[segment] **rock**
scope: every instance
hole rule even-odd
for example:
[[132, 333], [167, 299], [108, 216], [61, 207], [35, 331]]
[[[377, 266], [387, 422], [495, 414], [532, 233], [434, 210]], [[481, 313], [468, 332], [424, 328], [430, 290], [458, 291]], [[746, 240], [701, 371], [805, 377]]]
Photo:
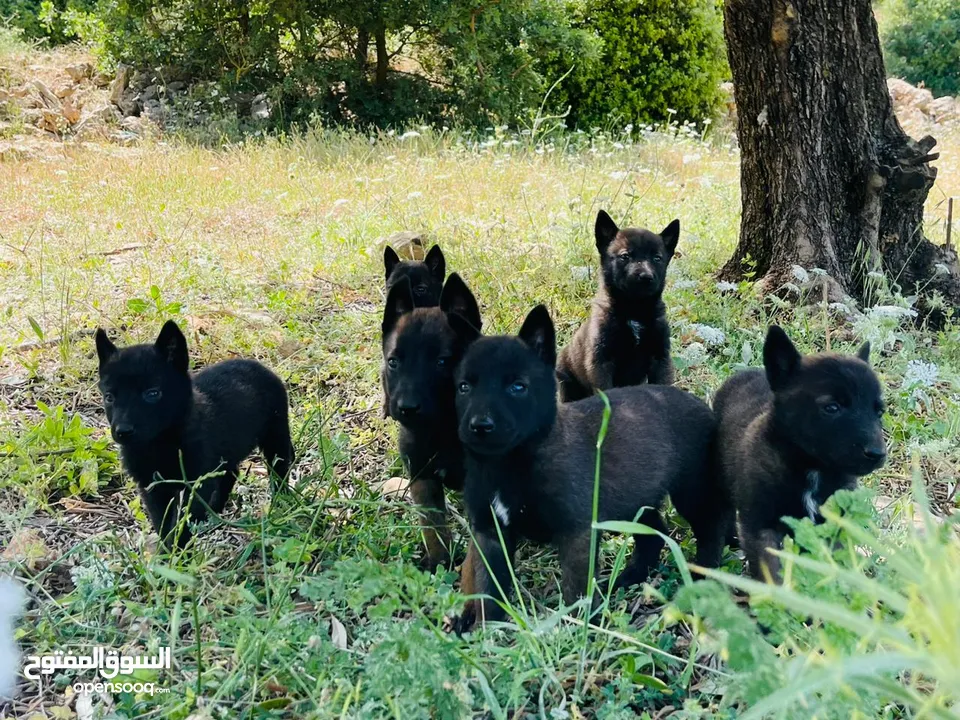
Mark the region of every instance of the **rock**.
[[49, 132], [58, 134], [64, 130], [68, 123], [66, 121], [62, 113], [62, 108], [59, 110], [47, 109], [40, 109], [41, 116], [40, 120], [34, 124], [40, 128]]
[[272, 109], [270, 101], [266, 94], [261, 94], [254, 97], [251, 103], [250, 115], [257, 120], [267, 120], [271, 117]]
[[32, 572], [47, 566], [55, 559], [56, 555], [47, 545], [42, 535], [36, 530], [32, 528], [22, 528], [11, 537], [7, 546], [0, 557], [4, 560], [22, 565]]
[[118, 65], [116, 75], [110, 85], [110, 102], [119, 107], [124, 98], [129, 82], [132, 68], [122, 63]]
[[32, 83], [33, 88], [37, 91], [42, 101], [47, 108], [59, 112], [61, 105], [59, 98], [42, 82], [38, 80], [34, 80]]
[[73, 125], [79, 122], [81, 118], [81, 113], [78, 107], [69, 99], [68, 99], [63, 102], [61, 112], [64, 119], [71, 125]]
[[132, 89], [129, 88], [122, 96], [117, 104], [124, 116], [135, 116], [140, 114], [141, 106], [138, 101], [136, 92]]
[[0, 89], [0, 103], [12, 102], [13, 96], [7, 91], [1, 88]]
[[960, 118], [960, 106], [955, 98], [948, 96], [937, 98], [930, 103], [928, 112], [936, 122], [941, 123], [948, 122]]
[[91, 111], [85, 119], [97, 118], [98, 119], [107, 122], [117, 122], [121, 120], [121, 115], [113, 105], [103, 105]]
[[106, 73], [98, 72], [92, 76], [92, 80], [93, 84], [99, 88], [106, 88], [111, 84], [113, 77]]
[[158, 87], [155, 83], [151, 85], [149, 85], [142, 90], [140, 94], [140, 100], [144, 103], [149, 100], [155, 100], [158, 96]]
[[64, 72], [76, 83], [80, 83], [84, 80], [92, 77], [94, 70], [92, 64], [84, 62], [65, 67]]
[[887, 82], [890, 95], [895, 109], [906, 107], [912, 107], [926, 113], [933, 99], [932, 92], [924, 88], [918, 88], [901, 79], [895, 78], [889, 78]]
[[166, 109], [159, 100], [153, 99], [143, 101], [142, 115], [152, 122], [159, 124], [163, 123], [167, 114]]
[[95, 116], [89, 116], [80, 121], [74, 128], [74, 137], [81, 142], [97, 139], [102, 139], [107, 137], [109, 128], [107, 124], [101, 117]]
[[181, 81], [174, 81], [168, 83], [164, 86], [168, 94], [169, 93], [180, 92], [184, 90], [187, 86], [185, 82]]
[[77, 86], [67, 82], [63, 82], [53, 86], [53, 92], [55, 96], [61, 100], [71, 96], [76, 92]]
[[146, 116], [142, 115], [138, 117], [128, 117], [124, 118], [120, 121], [120, 125], [123, 130], [132, 133], [141, 138], [151, 136], [157, 134], [157, 126]]
[[389, 245], [394, 249], [401, 258], [413, 260], [423, 260], [424, 256], [424, 234], [414, 231], [401, 231], [379, 241], [381, 247]]

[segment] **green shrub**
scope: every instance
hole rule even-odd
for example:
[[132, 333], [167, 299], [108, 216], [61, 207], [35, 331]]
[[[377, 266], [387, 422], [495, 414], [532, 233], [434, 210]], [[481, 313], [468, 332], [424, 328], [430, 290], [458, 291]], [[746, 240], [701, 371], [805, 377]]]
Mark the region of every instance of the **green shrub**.
[[100, 44], [109, 59], [142, 67], [171, 66], [195, 78], [220, 81], [231, 92], [268, 93], [279, 104], [283, 121], [315, 119], [335, 124], [401, 126], [416, 120], [482, 125], [492, 122], [514, 122], [539, 106], [547, 86], [540, 58], [592, 57], [597, 44], [589, 31], [571, 27], [575, 0], [502, 0], [479, 7], [471, 0], [391, 0], [386, 2], [334, 0], [319, 3], [300, 0], [274, 4], [243, 0], [226, 5], [198, 0], [100, 0], [99, 11], [104, 32]]
[[83, 38], [82, 27], [87, 18], [91, 17], [97, 0], [0, 0], [0, 22], [7, 21], [14, 27], [20, 28], [28, 39], [45, 39], [54, 44], [62, 44]]
[[900, 0], [886, 10], [891, 17], [890, 26], [884, 39], [884, 48], [888, 72], [915, 84], [922, 83], [937, 95], [960, 95], [960, 4], [955, 0]]
[[[603, 41], [602, 55], [598, 63], [579, 63], [561, 84], [554, 99], [555, 107], [561, 111], [569, 107], [568, 126], [582, 128], [675, 120], [701, 120], [714, 114], [720, 100], [718, 85], [728, 74], [722, 35], [722, 19], [715, 0], [588, 0], [576, 25], [582, 29], [596, 32]], [[553, 74], [557, 79], [570, 69], [570, 65], [554, 65]]]

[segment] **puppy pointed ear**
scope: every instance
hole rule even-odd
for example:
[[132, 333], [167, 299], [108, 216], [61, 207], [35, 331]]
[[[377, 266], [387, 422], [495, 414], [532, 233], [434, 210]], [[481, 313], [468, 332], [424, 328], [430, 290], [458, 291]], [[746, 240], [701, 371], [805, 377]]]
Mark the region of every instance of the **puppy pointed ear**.
[[453, 312], [446, 315], [449, 323], [465, 346], [470, 344], [481, 336], [481, 332], [472, 324], [457, 312]]
[[99, 366], [101, 371], [107, 363], [117, 355], [119, 351], [115, 344], [110, 341], [106, 333], [102, 328], [98, 328], [95, 337], [95, 341], [99, 362]]
[[662, 230], [660, 234], [665, 247], [669, 254], [673, 255], [676, 249], [679, 240], [680, 224], [679, 219], [675, 219], [667, 226]]
[[442, 290], [440, 300], [440, 307], [446, 314], [457, 313], [471, 324], [479, 332], [482, 328], [482, 322], [479, 307], [473, 294], [457, 273], [452, 273], [447, 279]]
[[619, 232], [619, 228], [609, 215], [602, 209], [598, 213], [595, 225], [595, 229], [596, 247], [602, 256], [609, 245], [614, 239]]
[[870, 360], [871, 344], [868, 340], [861, 345], [861, 347], [856, 351], [856, 356], [864, 362], [869, 364]]
[[763, 352], [765, 370], [770, 387], [775, 392], [784, 387], [799, 365], [802, 357], [784, 331], [779, 326], [773, 325], [768, 329]]
[[384, 250], [384, 255], [385, 277], [386, 281], [389, 281], [390, 277], [397, 266], [401, 262], [399, 257], [395, 251], [390, 246], [386, 246]]
[[162, 327], [155, 343], [155, 349], [180, 373], [187, 374], [189, 367], [189, 356], [186, 339], [176, 322], [169, 319]]
[[382, 332], [383, 338], [391, 332], [401, 316], [412, 311], [415, 307], [411, 285], [409, 277], [404, 276], [391, 286], [388, 292], [382, 322]]
[[519, 332], [518, 337], [534, 350], [541, 360], [550, 366], [555, 367], [557, 358], [555, 328], [547, 308], [541, 304], [532, 309], [526, 318]]
[[445, 277], [445, 258], [439, 245], [434, 245], [427, 254], [425, 258], [425, 262], [434, 278], [438, 281], [442, 283]]

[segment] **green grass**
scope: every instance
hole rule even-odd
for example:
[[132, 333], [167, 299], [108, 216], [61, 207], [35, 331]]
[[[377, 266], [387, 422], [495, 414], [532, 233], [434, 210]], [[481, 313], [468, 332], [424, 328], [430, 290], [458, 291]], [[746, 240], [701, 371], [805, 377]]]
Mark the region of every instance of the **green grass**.
[[[418, 137], [359, 136], [325, 131], [210, 150], [175, 142], [130, 149], [68, 146], [43, 162], [0, 163], [0, 310], [0, 530], [4, 567], [21, 577], [36, 600], [20, 633], [29, 654], [102, 644], [127, 650], [172, 646], [175, 669], [155, 679], [166, 695], [98, 697], [93, 705], [126, 717], [506, 718], [649, 717], [731, 717], [797, 678], [798, 656], [814, 664], [860, 658], [887, 646], [883, 636], [857, 642], [835, 617], [808, 626], [799, 620], [818, 609], [773, 599], [752, 609], [760, 619], [785, 618], [767, 636], [722, 593], [673, 599], [687, 572], [667, 553], [645, 592], [611, 596], [589, 626], [560, 600], [556, 555], [543, 547], [522, 550], [516, 571], [523, 594], [511, 624], [459, 639], [443, 632], [443, 620], [461, 606], [454, 572], [430, 577], [415, 569], [421, 551], [416, 514], [405, 499], [382, 494], [380, 484], [400, 473], [393, 425], [380, 417], [378, 326], [382, 294], [381, 239], [398, 230], [423, 230], [476, 292], [488, 332], [515, 333], [531, 306], [547, 303], [565, 342], [586, 315], [595, 284], [570, 268], [597, 265], [591, 227], [601, 206], [620, 222], [660, 228], [679, 216], [682, 234], [667, 293], [681, 386], [705, 398], [738, 367], [757, 364], [767, 323], [780, 322], [805, 351], [823, 349], [828, 326], [834, 349], [849, 351], [868, 338], [889, 400], [890, 465], [865, 480], [882, 513], [861, 497], [857, 517], [869, 518], [884, 549], [901, 548], [917, 565], [908, 579], [824, 550], [826, 538], [809, 538], [807, 554], [907, 594], [912, 613], [905, 633], [941, 665], [884, 671], [908, 696], [857, 685], [797, 692], [801, 717], [842, 717], [854, 697], [869, 717], [940, 717], [956, 710], [957, 628], [942, 611], [936, 644], [922, 640], [934, 623], [920, 610], [952, 608], [956, 595], [956, 536], [945, 530], [923, 544], [912, 532], [911, 483], [916, 472], [937, 518], [957, 510], [960, 345], [955, 326], [937, 335], [874, 311], [853, 319], [806, 301], [801, 282], [792, 303], [754, 297], [749, 283], [722, 290], [712, 275], [736, 245], [739, 220], [738, 158], [719, 133], [706, 142], [692, 132], [557, 137], [539, 142], [496, 132], [480, 138], [422, 130]], [[134, 489], [121, 473], [99, 404], [91, 331], [102, 324], [123, 344], [152, 340], [168, 316], [185, 327], [196, 366], [236, 355], [257, 357], [278, 371], [290, 387], [297, 461], [295, 495], [271, 504], [261, 463], [252, 463], [222, 521], [212, 521], [192, 552], [159, 558]], [[873, 608], [858, 594], [797, 565], [794, 589], [802, 598]], [[65, 713], [74, 676], [63, 671], [41, 689], [30, 685], [15, 711]], [[878, 282], [875, 305], [908, 305], [896, 292]], [[676, 517], [671, 533], [689, 557], [690, 533]], [[627, 549], [615, 538], [603, 542], [606, 567]], [[468, 537], [459, 498], [451, 498], [458, 537]], [[927, 220], [935, 237], [942, 210], [932, 196]], [[938, 186], [957, 187], [949, 153]], [[938, 366], [935, 381], [912, 364], [919, 359]], [[936, 705], [935, 712], [911, 706], [911, 692]], [[934, 598], [921, 593], [932, 576], [941, 580]], [[740, 561], [730, 553], [725, 569], [739, 573]], [[876, 621], [896, 625], [902, 617], [879, 614]], [[960, 149], [960, 138], [948, 135], [943, 146]]]

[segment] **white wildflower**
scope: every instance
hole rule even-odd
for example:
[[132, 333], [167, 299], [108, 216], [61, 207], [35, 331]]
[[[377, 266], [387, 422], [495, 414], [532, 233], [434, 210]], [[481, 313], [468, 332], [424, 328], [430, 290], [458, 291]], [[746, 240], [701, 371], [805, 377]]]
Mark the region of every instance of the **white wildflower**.
[[716, 289], [722, 293], [725, 292], [729, 292], [736, 291], [738, 287], [736, 284], [728, 281], [721, 281], [716, 283]]
[[796, 280], [802, 284], [809, 282], [809, 275], [807, 271], [802, 267], [798, 265], [792, 265], [791, 270], [793, 276]]
[[348, 199], [344, 198], [339, 198], [341, 199], [337, 199], [333, 204], [333, 207], [339, 207], [348, 203], [349, 201]]
[[876, 280], [885, 280], [885, 276], [881, 272], [873, 270], [867, 273], [867, 277]]
[[624, 171], [614, 171], [609, 173], [609, 177], [614, 180], [618, 181], [623, 179], [629, 176], [629, 173]]
[[937, 382], [939, 375], [939, 368], [936, 364], [927, 362], [920, 360], [910, 360], [907, 365], [902, 384], [903, 389], [920, 386], [927, 387], [933, 387]]
[[402, 142], [403, 141], [414, 138], [420, 137], [422, 135], [418, 132], [413, 130], [408, 130], [402, 134], [399, 138]]
[[724, 344], [726, 340], [726, 336], [724, 332], [711, 326], [703, 324], [692, 324], [691, 327], [695, 334], [709, 346], [719, 346]]
[[809, 274], [818, 277], [822, 277], [828, 275], [824, 269], [818, 267], [814, 267], [809, 269]]
[[112, 590], [115, 586], [116, 582], [114, 574], [102, 559], [93, 556], [85, 564], [76, 566], [70, 570], [71, 579], [77, 588], [87, 588], [94, 591]]
[[885, 305], [878, 305], [869, 309], [869, 315], [876, 318], [891, 318], [895, 319], [908, 318], [912, 318], [917, 316], [917, 312], [910, 308], [905, 308], [897, 306]]
[[418, 191], [413, 191], [415, 192], [412, 192], [407, 195], [407, 199], [414, 199], [422, 197], [423, 193]]
[[695, 280], [687, 279], [680, 279], [673, 282], [673, 287], [677, 289], [688, 289], [693, 288], [697, 286], [697, 282]]
[[690, 154], [682, 156], [682, 164], [686, 165], [698, 162], [702, 159], [702, 155], [697, 153]]
[[694, 366], [703, 363], [707, 357], [707, 350], [703, 344], [695, 341], [691, 343], [682, 350], [681, 356], [689, 366]]

